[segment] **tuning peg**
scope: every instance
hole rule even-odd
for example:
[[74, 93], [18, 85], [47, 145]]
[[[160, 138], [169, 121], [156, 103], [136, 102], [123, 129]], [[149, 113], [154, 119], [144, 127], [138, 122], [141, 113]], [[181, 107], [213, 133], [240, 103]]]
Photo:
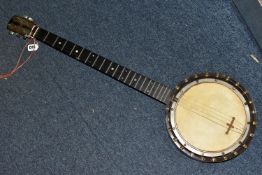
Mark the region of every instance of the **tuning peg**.
[[33, 21], [33, 19], [31, 17], [27, 16], [22, 16], [25, 18], [29, 20], [29, 21]]
[[19, 38], [22, 36], [17, 33], [15, 33], [15, 36]]
[[15, 35], [16, 34], [12, 31], [9, 31], [10, 36], [11, 35]]
[[33, 21], [33, 18], [29, 17], [28, 16], [28, 20]]

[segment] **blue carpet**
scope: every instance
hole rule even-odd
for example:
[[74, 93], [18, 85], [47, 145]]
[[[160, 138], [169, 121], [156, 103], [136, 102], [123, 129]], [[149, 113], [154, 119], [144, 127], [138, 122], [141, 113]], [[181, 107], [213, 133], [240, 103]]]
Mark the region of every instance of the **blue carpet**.
[[[7, 80], [0, 80], [0, 175], [30, 174], [34, 175], [43, 174], [198, 174], [254, 174], [260, 174], [262, 161], [262, 124], [258, 125], [256, 135], [247, 151], [233, 160], [219, 164], [207, 164], [192, 160], [181, 153], [172, 142], [166, 130], [164, 105], [127, 87], [44, 45], [40, 43], [40, 47], [32, 61], [16, 74]], [[11, 16], [15, 14], [25, 14], [33, 17], [40, 26], [71, 40], [121, 64], [125, 65], [158, 81], [173, 87], [181, 80], [194, 73], [206, 71], [226, 73], [240, 82], [249, 90], [253, 97], [259, 114], [262, 110], [262, 67], [248, 56], [255, 53], [261, 60], [262, 53], [243, 21], [233, 3], [227, 0], [220, 0], [212, 1], [208, 0], [196, 1], [191, 0], [139, 1], [108, 1], [104, 0], [78, 1], [45, 1], [13, 0], [1, 2], [0, 11], [0, 29], [1, 43], [0, 68], [1, 72], [7, 71], [13, 66], [24, 41], [7, 34], [6, 25]]]

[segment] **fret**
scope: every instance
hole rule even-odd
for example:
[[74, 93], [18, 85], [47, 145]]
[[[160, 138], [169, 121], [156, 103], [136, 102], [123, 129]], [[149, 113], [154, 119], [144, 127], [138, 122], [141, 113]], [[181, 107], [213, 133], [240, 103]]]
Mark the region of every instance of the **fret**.
[[118, 64], [114, 71], [112, 75], [113, 78], [115, 74], [118, 69], [119, 65]]
[[149, 91], [148, 94], [149, 95], [150, 95], [155, 86], [154, 87], [155, 83], [154, 81], [152, 85], [152, 86]]
[[92, 64], [91, 61], [88, 60], [89, 58], [92, 54], [92, 52], [90, 52], [88, 56], [87, 56], [85, 60], [85, 64], [90, 65]]
[[157, 97], [156, 95], [156, 99], [159, 99], [159, 95], [161, 95], [161, 92], [163, 88], [162, 84], [161, 87], [159, 91]]
[[80, 46], [76, 45], [75, 46], [73, 50], [70, 55], [75, 58], [78, 58], [80, 54], [83, 50], [84, 49]]
[[88, 60], [90, 56], [92, 53], [93, 52], [89, 52], [89, 53], [85, 60], [85, 64], [86, 64], [91, 62], [88, 62]]
[[72, 49], [69, 54], [70, 55], [71, 55], [76, 45], [74, 43], [74, 45]]
[[136, 73], [136, 74], [130, 84], [130, 87], [131, 85], [134, 89], [140, 76], [140, 74]]
[[129, 85], [132, 80], [133, 76], [134, 76], [135, 72], [130, 70], [129, 74], [126, 79], [125, 82], [125, 83]]
[[104, 62], [102, 67], [100, 68], [101, 72], [106, 73], [106, 72], [110, 65], [110, 63], [112, 63], [110, 60], [106, 59], [105, 58], [105, 62]]
[[123, 69], [122, 73], [120, 77], [120, 81], [124, 82], [125, 84], [125, 80], [128, 74], [129, 71], [130, 70], [124, 67], [124, 71]]
[[134, 74], [131, 79], [131, 81], [127, 84], [130, 86], [132, 84], [133, 80], [136, 75], [136, 72], [134, 72]]
[[146, 92], [144, 93], [146, 93], [149, 86], [152, 80], [150, 80], [144, 91]]
[[119, 77], [118, 76], [118, 80], [120, 80], [123, 73], [125, 69], [125, 68], [124, 66]]
[[103, 57], [103, 61], [98, 70], [101, 70], [101, 68], [103, 65], [106, 59], [104, 58]]
[[68, 40], [65, 44], [64, 48], [63, 46], [62, 52], [68, 55], [70, 55], [71, 51], [72, 51], [74, 46], [75, 46], [75, 44], [69, 41]]
[[166, 92], [167, 88], [166, 86], [164, 91], [164, 93], [163, 91], [161, 98], [160, 96], [160, 101], [162, 99]]
[[57, 35], [56, 38], [52, 45], [53, 48], [55, 44], [59, 37]]
[[144, 80], [139, 88], [140, 91], [141, 89], [142, 88], [145, 81], [146, 81], [146, 77], [144, 77]]
[[91, 52], [92, 51], [86, 50], [88, 49], [83, 49], [83, 50], [80, 56], [79, 55], [79, 60], [84, 63], [85, 63], [85, 62], [87, 58]]
[[50, 32], [49, 31], [45, 37], [44, 37], [43, 41], [44, 43], [46, 39]]
[[97, 57], [97, 54], [93, 53], [92, 52], [88, 58], [87, 62], [91, 65], [93, 65], [93, 64], [95, 61]]
[[112, 63], [109, 70], [107, 74], [108, 75], [114, 78], [116, 77], [113, 77], [113, 75], [117, 67], [118, 66], [119, 66], [117, 63], [113, 62]]
[[149, 93], [149, 95], [153, 97], [154, 98], [155, 98], [154, 95], [157, 91], [159, 87], [159, 83], [155, 81], [154, 82], [154, 83]]
[[155, 97], [155, 95], [157, 91], [159, 88], [160, 84], [158, 82], [158, 85], [152, 96]]
[[107, 74], [107, 72], [108, 72], [110, 67], [112, 63], [111, 61], [110, 64], [107, 69], [105, 73]]
[[57, 35], [52, 34], [54, 33], [50, 33], [45, 37], [44, 42], [50, 46], [52, 46], [55, 42], [57, 38]]
[[94, 62], [97, 56], [97, 54], [90, 52], [90, 53], [86, 59], [86, 63], [90, 65], [92, 65]]
[[137, 83], [137, 88], [141, 91], [142, 86], [144, 83], [146, 79], [145, 77], [141, 75], [141, 77]]
[[117, 79], [117, 80], [120, 79], [120, 76], [124, 68], [123, 66], [118, 65], [116, 71], [114, 73], [113, 77]]
[[138, 83], [140, 80], [142, 76], [143, 75], [139, 75], [139, 77], [134, 87], [135, 89], [136, 87], [138, 84]]
[[104, 62], [105, 58], [103, 58], [103, 57], [98, 55], [95, 61], [92, 66], [93, 67], [98, 70], [101, 70], [99, 68], [101, 67], [103, 62]]
[[92, 64], [92, 66], [93, 68], [99, 56], [97, 55], [95, 58], [95, 59]]
[[145, 76], [145, 80], [140, 88], [141, 91], [145, 93], [146, 93], [146, 86], [147, 88], [149, 81], [150, 83], [150, 79], [146, 77]]
[[63, 45], [61, 49], [61, 52], [63, 50], [68, 41], [66, 40]]
[[129, 70], [127, 75], [124, 81], [125, 83], [127, 79], [131, 71], [132, 70]]
[[170, 93], [171, 91], [168, 87], [167, 92], [162, 101], [166, 101], [166, 98], [170, 96]]
[[[82, 48], [79, 54], [76, 58], [78, 60], [80, 60], [80, 57], [82, 53], [84, 50], [84, 48]], [[75, 50], [75, 52], [76, 52], [76, 51]]]
[[56, 41], [53, 46], [53, 48], [57, 49], [58, 50], [62, 50], [62, 48], [64, 45], [66, 41], [65, 39], [58, 37]]
[[41, 41], [43, 41], [46, 36], [47, 36], [48, 32], [46, 30], [39, 28], [35, 34], [35, 38]]
[[173, 89], [170, 89], [169, 87], [169, 92], [167, 96], [166, 97], [165, 101], [169, 102], [170, 98], [172, 98], [173, 93]]

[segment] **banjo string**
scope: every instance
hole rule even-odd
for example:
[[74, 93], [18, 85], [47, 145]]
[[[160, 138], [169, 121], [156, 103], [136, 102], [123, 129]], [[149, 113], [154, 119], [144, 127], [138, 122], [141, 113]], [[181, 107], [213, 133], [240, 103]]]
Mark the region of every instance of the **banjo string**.
[[[208, 116], [208, 115], [217, 120], [222, 122], [222, 124], [223, 122], [226, 127], [228, 122], [229, 124], [230, 122], [230, 120], [224, 120], [219, 117], [218, 117], [215, 115], [210, 114], [206, 113], [203, 111], [198, 111], [200, 112], [204, 113], [203, 114]], [[236, 129], [242, 131], [242, 130], [244, 127], [243, 126], [239, 126], [236, 122], [234, 125], [235, 130]], [[237, 121], [236, 119], [235, 121]]]
[[[224, 113], [217, 111], [214, 107], [208, 106], [206, 106], [198, 102], [199, 103], [195, 102], [194, 103], [188, 100], [183, 99], [186, 101], [192, 104], [197, 105], [201, 107], [206, 108], [206, 109], [212, 111], [210, 112], [214, 112], [221, 116], [221, 118], [225, 118], [223, 119], [231, 121], [230, 120], [230, 118], [234, 117], [235, 116], [229, 115], [228, 115]], [[245, 126], [237, 120], [234, 121], [240, 125], [239, 127], [243, 128]], [[231, 117], [229, 118], [227, 117], [225, 116], [229, 116]], [[218, 119], [222, 120], [219, 118], [218, 118]]]
[[[219, 118], [213, 115], [208, 114], [202, 111], [192, 110], [190, 111], [192, 111], [196, 113], [196, 112], [201, 113], [204, 115], [209, 116], [210, 116], [214, 119], [218, 119], [217, 120], [222, 122], [223, 124], [223, 126], [227, 127], [227, 122], [223, 120], [222, 120]], [[234, 128], [242, 132], [243, 130], [244, 129], [234, 126]], [[192, 109], [192, 108], [188, 106], [187, 109], [187, 110]], [[183, 105], [181, 105], [185, 108], [187, 106]]]
[[[236, 117], [229, 114], [226, 114], [218, 111], [216, 108], [209, 106], [205, 106], [205, 105], [200, 103], [196, 103], [196, 104], [201, 105], [205, 108], [207, 109], [210, 108], [210, 110], [211, 110], [219, 115], [223, 118], [227, 120], [229, 120], [234, 117]], [[244, 125], [240, 122], [237, 120], [234, 121], [237, 123], [242, 127], [244, 127]], [[229, 117], [230, 118], [227, 117], [228, 115]]]
[[[198, 115], [199, 116], [204, 118], [220, 126], [224, 128], [227, 128], [227, 126], [211, 119], [213, 117], [210, 118], [204, 115], [200, 114], [200, 113], [187, 108], [186, 107], [182, 105], [182, 109], [183, 108]], [[241, 131], [238, 131], [233, 129], [238, 129], [235, 127], [233, 128], [232, 127], [232, 132], [239, 133], [237, 134], [242, 134], [243, 131], [242, 130], [238, 128], [239, 130]]]
[[[203, 111], [201, 115], [200, 111], [195, 111], [197, 110], [188, 109], [191, 107], [186, 107], [185, 105], [181, 105], [184, 109], [188, 110], [196, 114], [209, 120], [225, 128], [227, 128], [226, 122], [214, 116], [208, 117], [206, 116], [209, 116], [205, 113]], [[233, 127], [235, 128], [232, 128], [232, 130], [240, 130], [238, 131], [243, 132], [243, 130], [237, 127]], [[220, 123], [214, 120], [211, 119], [214, 119], [215, 117], [216, 119], [221, 121], [223, 124]], [[238, 133], [240, 132], [234, 131]]]

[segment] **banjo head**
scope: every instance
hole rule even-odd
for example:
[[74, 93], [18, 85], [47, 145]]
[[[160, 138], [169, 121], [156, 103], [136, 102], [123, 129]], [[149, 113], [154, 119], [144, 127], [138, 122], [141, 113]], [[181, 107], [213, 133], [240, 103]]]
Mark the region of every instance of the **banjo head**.
[[167, 115], [166, 120], [168, 131], [173, 141], [179, 149], [187, 155], [194, 159], [205, 162], [221, 162], [229, 160], [241, 154], [248, 146], [254, 135], [256, 124], [256, 111], [252, 100], [247, 91], [240, 84], [229, 77], [224, 75], [212, 73], [203, 73], [201, 74], [196, 74], [181, 82], [175, 89], [174, 94], [167, 108]]

